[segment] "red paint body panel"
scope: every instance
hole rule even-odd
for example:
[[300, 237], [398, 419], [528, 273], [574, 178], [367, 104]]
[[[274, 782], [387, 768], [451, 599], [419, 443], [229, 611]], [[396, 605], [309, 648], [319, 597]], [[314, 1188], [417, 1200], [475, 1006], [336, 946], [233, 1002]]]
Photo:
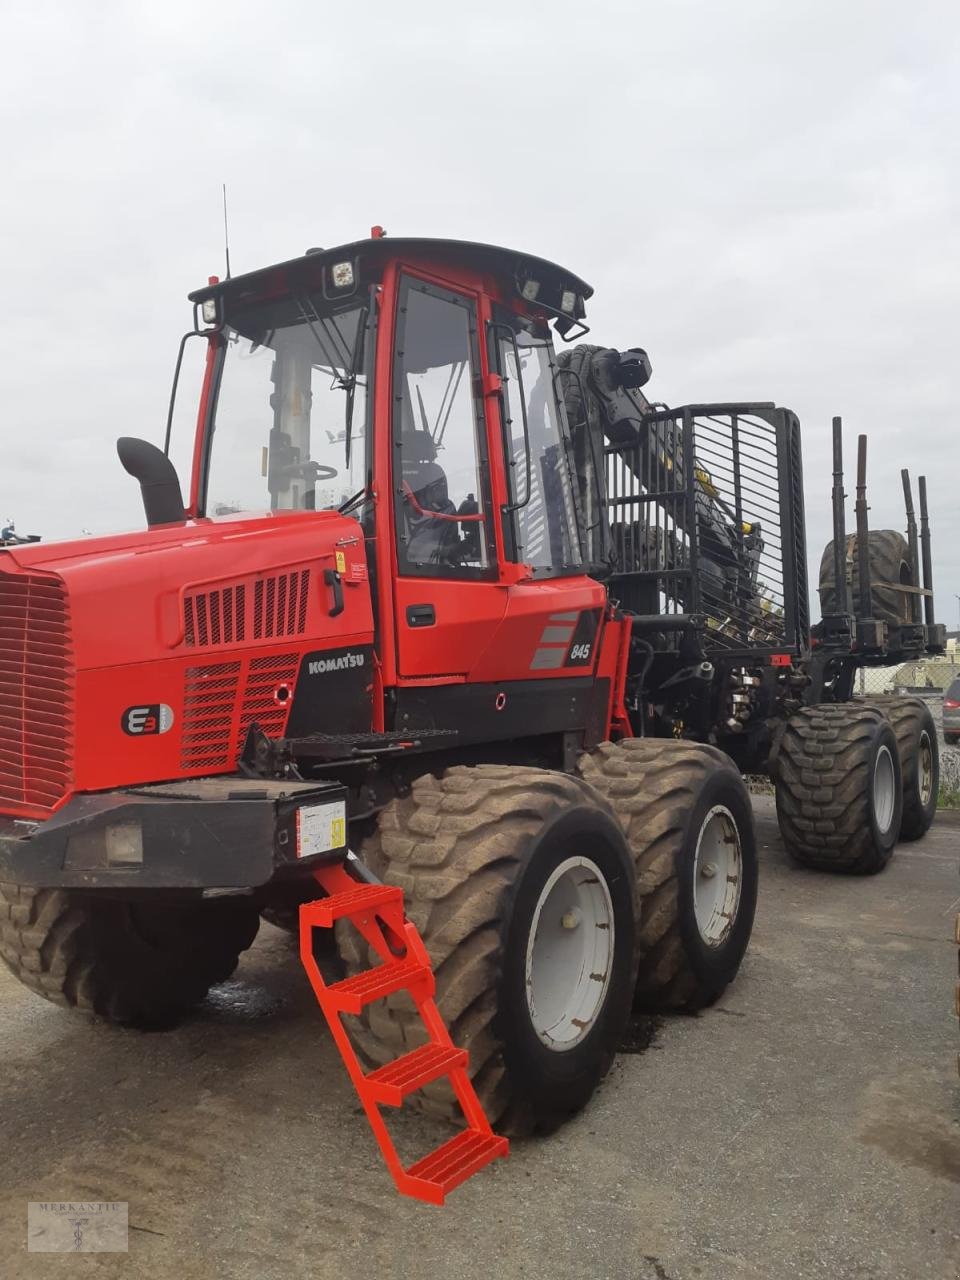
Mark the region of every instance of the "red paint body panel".
[[[57, 573], [70, 595], [76, 668], [109, 667], [167, 657], [183, 643], [182, 628], [172, 621], [182, 617], [185, 595], [306, 567], [312, 570], [306, 635], [335, 646], [345, 634], [372, 633], [372, 618], [367, 581], [350, 579], [354, 563], [365, 565], [364, 545], [356, 522], [335, 513], [285, 512], [253, 517], [220, 517], [114, 537], [27, 546], [10, 555], [19, 566]], [[322, 569], [334, 567], [336, 550], [343, 552], [346, 564], [344, 579], [345, 610], [337, 619], [328, 617], [329, 589], [322, 583]]]
[[[397, 603], [397, 642], [399, 675], [404, 678], [456, 675], [469, 676], [490, 646], [502, 621], [507, 604], [507, 588], [494, 583], [429, 579], [409, 577], [397, 579], [395, 595]], [[410, 627], [406, 621], [409, 605], [430, 603], [435, 609], [436, 624], [426, 627]]]
[[514, 584], [507, 588], [507, 607], [501, 624], [479, 662], [470, 672], [470, 679], [481, 682], [514, 680], [568, 678], [572, 675], [591, 676], [593, 663], [587, 666], [534, 667], [534, 658], [538, 652], [555, 648], [562, 650], [565, 658], [569, 645], [569, 640], [550, 641], [550, 632], [564, 629], [563, 624], [552, 622], [554, 615], [602, 609], [606, 602], [606, 593], [601, 585], [589, 578], [579, 576]]
[[[311, 651], [373, 644], [373, 623], [364, 545], [356, 522], [333, 513], [301, 512], [199, 521], [126, 535], [67, 543], [28, 545], [0, 555], [0, 584], [47, 576], [63, 585], [68, 603], [70, 666], [67, 691], [60, 699], [60, 720], [76, 744], [74, 768], [66, 771], [60, 799], [27, 806], [0, 802], [0, 811], [40, 817], [60, 806], [72, 791], [94, 791], [169, 779], [233, 771], [249, 723], [255, 719], [273, 736], [283, 733], [302, 655]], [[162, 733], [132, 736], [122, 730], [123, 713], [132, 707], [169, 707], [173, 723]], [[333, 599], [322, 570], [335, 567], [342, 555], [344, 609], [331, 618]]]

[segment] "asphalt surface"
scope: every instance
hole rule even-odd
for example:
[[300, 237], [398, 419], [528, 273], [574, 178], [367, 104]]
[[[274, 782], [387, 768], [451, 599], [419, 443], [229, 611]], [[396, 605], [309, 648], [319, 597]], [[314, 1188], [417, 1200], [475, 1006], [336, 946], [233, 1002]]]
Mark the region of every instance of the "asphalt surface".
[[[394, 1194], [286, 935], [266, 926], [238, 972], [179, 1031], [150, 1035], [114, 1030], [48, 1006], [0, 972], [0, 1277], [122, 1275], [151, 1280], [395, 1277], [532, 1277], [643, 1280], [955, 1278], [960, 1264], [960, 1138], [953, 987], [957, 963], [951, 936], [959, 889], [960, 823], [948, 814], [921, 843], [901, 846], [885, 874], [871, 879], [836, 879], [791, 868], [779, 842], [770, 800], [756, 799], [763, 863], [757, 927], [739, 979], [716, 1008], [698, 1017], [667, 1019], [646, 1052], [622, 1055], [587, 1111], [551, 1140], [524, 1144], [454, 1193], [442, 1210], [404, 1200]], [[73, 1255], [70, 1261], [25, 1252], [27, 1200], [126, 1200], [130, 1204], [130, 1254]], [[401, 1126], [408, 1139], [422, 1124], [413, 1116]]]

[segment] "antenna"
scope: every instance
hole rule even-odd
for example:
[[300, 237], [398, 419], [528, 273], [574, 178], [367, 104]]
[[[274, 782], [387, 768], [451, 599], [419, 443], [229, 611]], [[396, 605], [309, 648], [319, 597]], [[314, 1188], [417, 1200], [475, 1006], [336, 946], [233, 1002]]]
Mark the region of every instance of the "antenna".
[[226, 269], [226, 280], [231, 278], [228, 225], [227, 204], [227, 199], [226, 184], [222, 183], [223, 210], [224, 234], [225, 247]]

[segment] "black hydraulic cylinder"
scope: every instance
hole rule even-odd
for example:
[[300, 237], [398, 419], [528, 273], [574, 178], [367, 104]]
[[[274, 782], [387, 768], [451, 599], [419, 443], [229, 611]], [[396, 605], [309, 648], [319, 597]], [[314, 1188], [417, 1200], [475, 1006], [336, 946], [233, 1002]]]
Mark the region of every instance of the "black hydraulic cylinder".
[[834, 417], [832, 421], [833, 433], [833, 537], [834, 579], [836, 586], [836, 600], [834, 612], [838, 614], [847, 614], [849, 609], [846, 574], [845, 496], [843, 486], [842, 422], [840, 417]]
[[866, 477], [867, 437], [862, 433], [858, 438], [857, 491], [855, 510], [856, 516], [859, 587], [858, 616], [865, 619], [872, 617], [870, 566], [869, 561], [869, 537], [868, 510], [866, 498]]
[[[909, 471], [905, 468], [901, 471], [907, 523], [907, 537], [909, 549], [912, 584], [915, 588], [919, 584], [919, 560], [917, 526], [913, 502]], [[910, 595], [911, 617], [914, 624], [921, 623], [921, 596], [914, 591]]]
[[927, 504], [926, 477], [921, 475], [918, 479], [918, 488], [920, 519], [920, 539], [923, 573], [925, 623], [929, 628], [935, 624], [935, 616], [932, 577], [931, 543]]

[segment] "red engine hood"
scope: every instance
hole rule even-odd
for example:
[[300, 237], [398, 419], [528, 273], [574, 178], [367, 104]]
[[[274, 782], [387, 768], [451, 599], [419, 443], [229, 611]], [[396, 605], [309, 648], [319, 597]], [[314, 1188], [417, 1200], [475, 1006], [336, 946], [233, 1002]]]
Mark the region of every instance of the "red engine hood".
[[61, 542], [26, 544], [0, 551], [0, 572], [48, 572], [57, 574], [67, 586], [78, 669], [135, 663], [177, 647], [182, 638], [183, 598], [186, 591], [210, 588], [244, 577], [267, 574], [299, 566], [335, 567], [337, 551], [341, 551], [349, 567], [348, 580], [366, 579], [362, 533], [356, 521], [335, 512], [282, 512], [254, 515], [218, 517], [123, 534]]

